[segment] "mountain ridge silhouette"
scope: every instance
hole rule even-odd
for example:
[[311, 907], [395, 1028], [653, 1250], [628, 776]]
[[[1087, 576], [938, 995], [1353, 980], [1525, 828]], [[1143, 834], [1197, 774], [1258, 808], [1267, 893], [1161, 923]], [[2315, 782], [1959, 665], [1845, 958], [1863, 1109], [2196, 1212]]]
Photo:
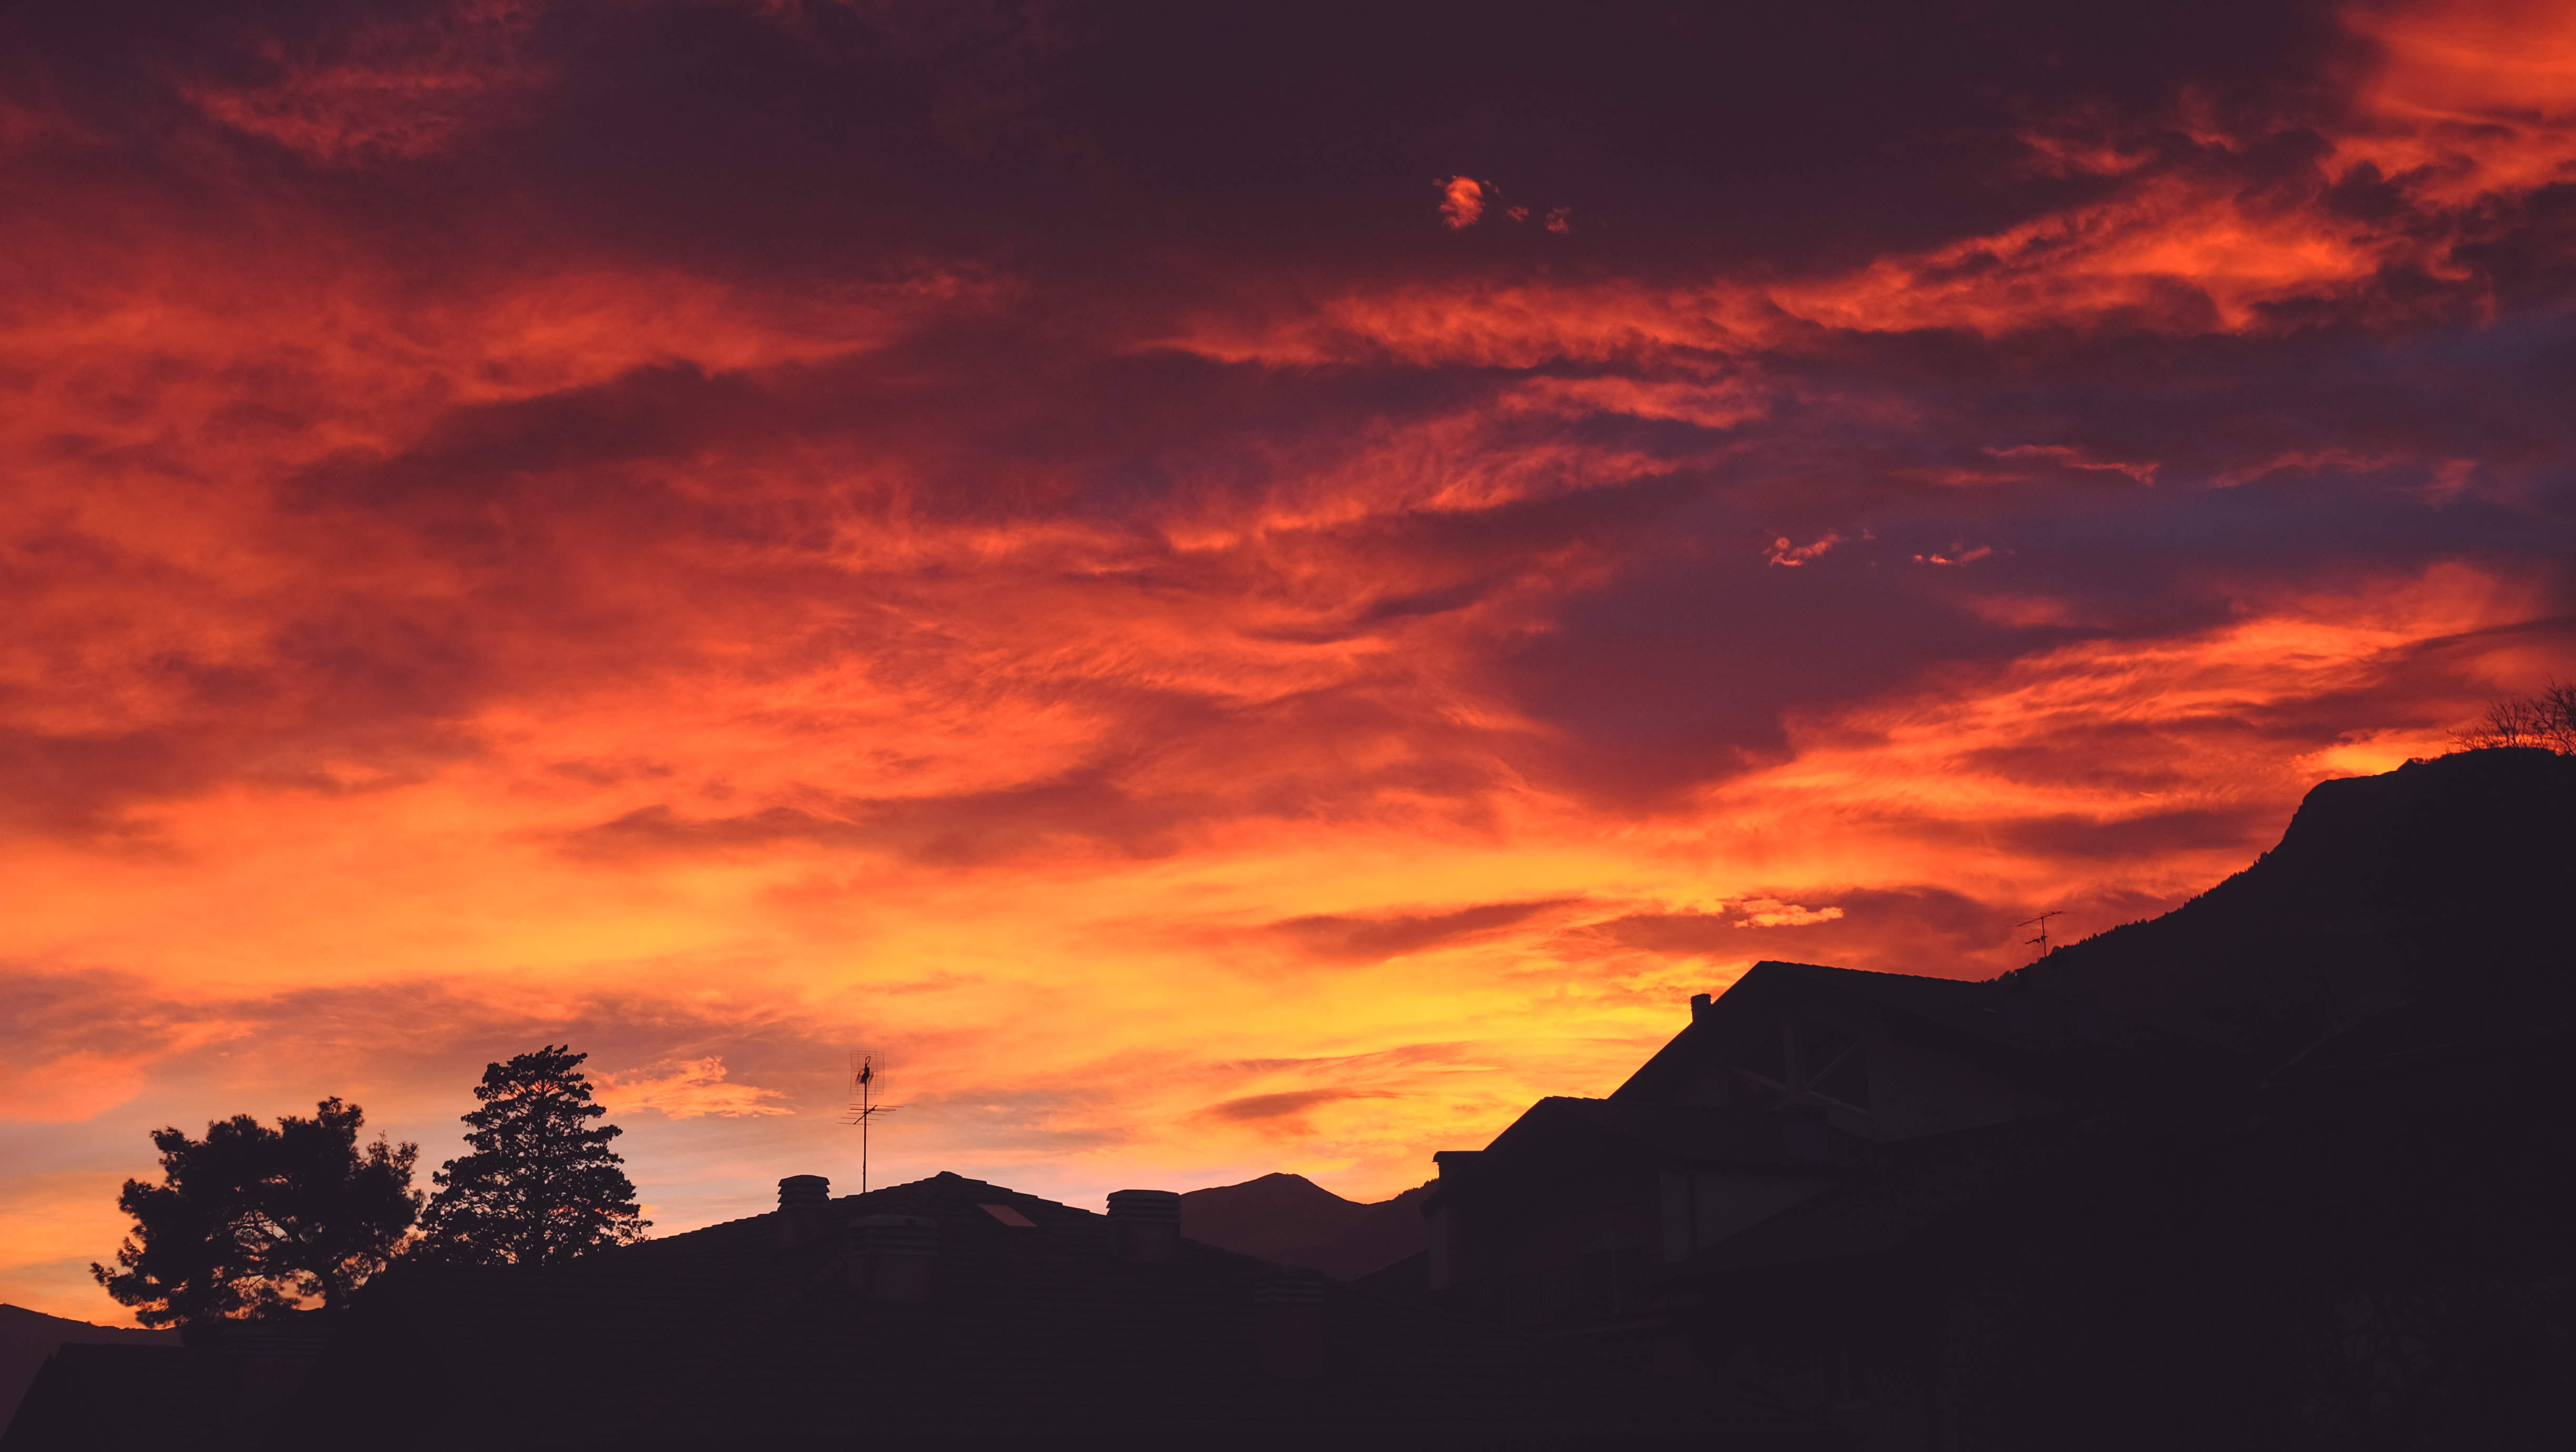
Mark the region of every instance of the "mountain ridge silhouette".
[[1276, 1172], [1244, 1182], [1186, 1192], [1181, 1196], [1183, 1236], [1220, 1248], [1319, 1270], [1343, 1280], [1355, 1280], [1424, 1249], [1428, 1236], [1417, 1206], [1432, 1188], [1427, 1183], [1380, 1202], [1354, 1202], [1293, 1173]]
[[2402, 1004], [2447, 1000], [2482, 1003], [2496, 1010], [2565, 1008], [2576, 995], [2576, 940], [2566, 908], [2576, 901], [2576, 759], [2533, 747], [2471, 750], [2414, 762], [2384, 775], [2326, 780], [2309, 791], [2278, 844], [2250, 865], [2160, 917], [2119, 926], [2057, 950], [2000, 980], [2055, 994], [2083, 998], [2194, 1038], [2258, 1057], [2279, 1054], [2343, 1025]]

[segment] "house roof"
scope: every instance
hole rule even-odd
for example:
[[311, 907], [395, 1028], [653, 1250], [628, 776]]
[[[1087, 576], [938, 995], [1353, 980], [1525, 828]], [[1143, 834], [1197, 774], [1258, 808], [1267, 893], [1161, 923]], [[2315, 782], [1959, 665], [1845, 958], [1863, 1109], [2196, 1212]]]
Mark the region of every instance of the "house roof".
[[1902, 1020], [1981, 1056], [2053, 1078], [2117, 1083], [2140, 1074], [2202, 1074], [2220, 1065], [2213, 1051], [2097, 1008], [2013, 981], [1948, 979], [1765, 960], [1756, 964], [1611, 1094], [1613, 1100], [1651, 1099], [1678, 1092], [1700, 1060], [1789, 1002], [1823, 1000], [1861, 1017]]
[[171, 1345], [70, 1344], [60, 1347], [39, 1374], [0, 1440], [0, 1447], [37, 1449], [59, 1447], [121, 1452], [128, 1449], [194, 1448], [204, 1445], [225, 1412], [233, 1390], [234, 1370], [214, 1352]]
[[2230, 1238], [2253, 1234], [2249, 1200], [2304, 1249], [2322, 1252], [2337, 1234], [2364, 1264], [2404, 1243], [2447, 1241], [2417, 1230], [2446, 1223], [2447, 1206], [2465, 1194], [2480, 1200], [2479, 1233], [2442, 1250], [2476, 1259], [2488, 1241], [2529, 1262], [2534, 1244], [2565, 1265], [2566, 1177], [2558, 1160], [2533, 1148], [2565, 1125], [2566, 1075], [2576, 1020], [2510, 1018], [2474, 1003], [2440, 1002], [2394, 1009], [2327, 1039], [2256, 1086], [2105, 1104], [1881, 1145], [1843, 1182], [1698, 1254], [1681, 1271], [1686, 1277], [1719, 1278], [1774, 1268], [1863, 1259], [1994, 1221], [1994, 1210], [2065, 1192], [2154, 1217], [2193, 1215]]
[[597, 1255], [560, 1270], [410, 1268], [381, 1277], [309, 1385], [304, 1426], [324, 1430], [364, 1408], [442, 1400], [444, 1425], [423, 1425], [423, 1446], [482, 1439], [505, 1427], [552, 1448], [737, 1445], [892, 1436], [938, 1442], [1056, 1442], [1069, 1436], [1298, 1441], [1544, 1434], [1557, 1437], [1731, 1430], [1753, 1447], [1801, 1439], [1796, 1423], [1711, 1403], [1706, 1389], [1428, 1308], [1325, 1282], [1326, 1372], [1311, 1381], [1274, 1380], [1258, 1366], [1254, 1295], [1276, 1266], [1187, 1241], [1175, 1266], [1126, 1265], [1114, 1256], [1107, 1217], [946, 1173], [829, 1204], [828, 1225], [875, 1213], [928, 1217], [939, 1229], [933, 1296], [923, 1304], [866, 1301], [846, 1289], [846, 1251], [837, 1232], [782, 1250], [777, 1216], [753, 1217]]
[[1571, 1163], [1637, 1163], [1676, 1168], [1779, 1172], [1826, 1178], [1844, 1173], [1876, 1148], [1861, 1137], [1822, 1128], [1829, 1151], [1822, 1157], [1794, 1153], [1787, 1125], [1778, 1112], [1629, 1100], [1548, 1097], [1538, 1101], [1482, 1151], [1462, 1160], [1444, 1160], [1443, 1177], [1423, 1209], [1429, 1214], [1463, 1187], [1502, 1189], [1527, 1188], [1525, 1182], [1558, 1178]]

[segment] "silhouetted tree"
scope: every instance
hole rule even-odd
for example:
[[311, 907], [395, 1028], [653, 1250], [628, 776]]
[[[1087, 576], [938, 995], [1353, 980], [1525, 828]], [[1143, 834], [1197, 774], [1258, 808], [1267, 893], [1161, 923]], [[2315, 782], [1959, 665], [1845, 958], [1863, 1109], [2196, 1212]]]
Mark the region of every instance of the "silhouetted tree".
[[2534, 693], [2507, 697], [2490, 703], [2479, 725], [2456, 734], [2455, 740], [2462, 749], [2521, 746], [2543, 748], [2564, 755], [2576, 755], [2576, 684], [2553, 682]]
[[422, 1255], [471, 1264], [558, 1264], [595, 1248], [641, 1240], [650, 1222], [641, 1219], [634, 1189], [607, 1143], [622, 1132], [615, 1125], [588, 1125], [606, 1114], [578, 1066], [588, 1056], [551, 1046], [489, 1066], [474, 1092], [482, 1107], [463, 1116], [472, 1153], [447, 1162], [432, 1178], [438, 1187], [423, 1217]]
[[419, 1213], [422, 1196], [411, 1188], [417, 1145], [391, 1145], [381, 1136], [362, 1149], [356, 1141], [363, 1110], [334, 1098], [320, 1101], [312, 1119], [284, 1115], [273, 1130], [246, 1114], [210, 1123], [204, 1140], [193, 1140], [174, 1127], [150, 1135], [162, 1155], [163, 1183], [126, 1180], [117, 1203], [137, 1224], [116, 1254], [117, 1270], [93, 1262], [90, 1272], [115, 1300], [137, 1309], [137, 1320], [154, 1327], [295, 1310], [301, 1297], [319, 1297], [326, 1308], [337, 1308], [396, 1252]]

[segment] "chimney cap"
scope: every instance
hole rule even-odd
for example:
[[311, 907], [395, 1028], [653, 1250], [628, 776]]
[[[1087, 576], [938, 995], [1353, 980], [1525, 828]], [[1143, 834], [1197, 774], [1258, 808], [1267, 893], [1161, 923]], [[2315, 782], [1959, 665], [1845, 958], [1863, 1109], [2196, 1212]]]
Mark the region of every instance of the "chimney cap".
[[1122, 1220], [1178, 1223], [1181, 1218], [1181, 1197], [1177, 1192], [1145, 1189], [1125, 1189], [1111, 1192], [1107, 1197], [1108, 1214], [1112, 1219]]
[[828, 1178], [820, 1175], [791, 1175], [778, 1180], [777, 1243], [782, 1248], [792, 1247], [829, 1234], [827, 1211], [830, 1205], [830, 1186]]

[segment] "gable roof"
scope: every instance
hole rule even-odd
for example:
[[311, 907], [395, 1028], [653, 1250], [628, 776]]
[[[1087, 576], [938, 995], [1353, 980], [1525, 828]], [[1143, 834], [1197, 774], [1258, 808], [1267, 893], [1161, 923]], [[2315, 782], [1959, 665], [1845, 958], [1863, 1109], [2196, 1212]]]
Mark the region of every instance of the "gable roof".
[[1857, 1017], [1902, 1023], [1979, 1058], [2050, 1079], [2113, 1086], [2140, 1075], [2207, 1074], [2226, 1062], [2211, 1051], [2115, 1014], [2005, 980], [1958, 980], [1765, 960], [1754, 965], [1728, 990], [1694, 1011], [1693, 1021], [1611, 1093], [1612, 1100], [1647, 1100], [1679, 1093], [1697, 1065], [1782, 1008], [1802, 1002], [1826, 1002]]
[[[1712, 1403], [1703, 1388], [1442, 1312], [1324, 1283], [1327, 1371], [1311, 1381], [1267, 1377], [1256, 1359], [1255, 1291], [1278, 1270], [1269, 1263], [1185, 1241], [1178, 1265], [1140, 1267], [1115, 1258], [1106, 1217], [975, 1180], [946, 1175], [830, 1202], [828, 1224], [889, 1212], [936, 1221], [939, 1241], [932, 1300], [913, 1304], [866, 1301], [848, 1292], [841, 1234], [780, 1249], [777, 1216], [763, 1215], [600, 1254], [560, 1270], [397, 1270], [369, 1288], [349, 1329], [310, 1381], [303, 1423], [314, 1444], [368, 1406], [444, 1404], [445, 1423], [422, 1428], [420, 1445], [542, 1443], [550, 1448], [745, 1445], [872, 1438], [1044, 1442], [1124, 1436], [1159, 1441], [1439, 1438], [1548, 1432], [1560, 1438], [1734, 1428], [1754, 1446], [1800, 1440], [1796, 1422]], [[1012, 1226], [983, 1206], [1003, 1206], [1030, 1224]]]
[[0, 1440], [8, 1448], [79, 1447], [118, 1452], [126, 1448], [197, 1447], [223, 1415], [232, 1387], [232, 1371], [216, 1354], [178, 1345], [67, 1344], [59, 1348], [44, 1366]]
[[110, 1342], [64, 1342], [44, 1361], [0, 1438], [0, 1450], [79, 1448], [87, 1452], [112, 1452], [121, 1448], [226, 1452], [267, 1446], [276, 1417], [308, 1367], [333, 1337], [339, 1316], [328, 1311], [303, 1311], [262, 1319], [218, 1322], [194, 1328], [209, 1334], [189, 1345], [156, 1340], [167, 1333], [138, 1332]]

